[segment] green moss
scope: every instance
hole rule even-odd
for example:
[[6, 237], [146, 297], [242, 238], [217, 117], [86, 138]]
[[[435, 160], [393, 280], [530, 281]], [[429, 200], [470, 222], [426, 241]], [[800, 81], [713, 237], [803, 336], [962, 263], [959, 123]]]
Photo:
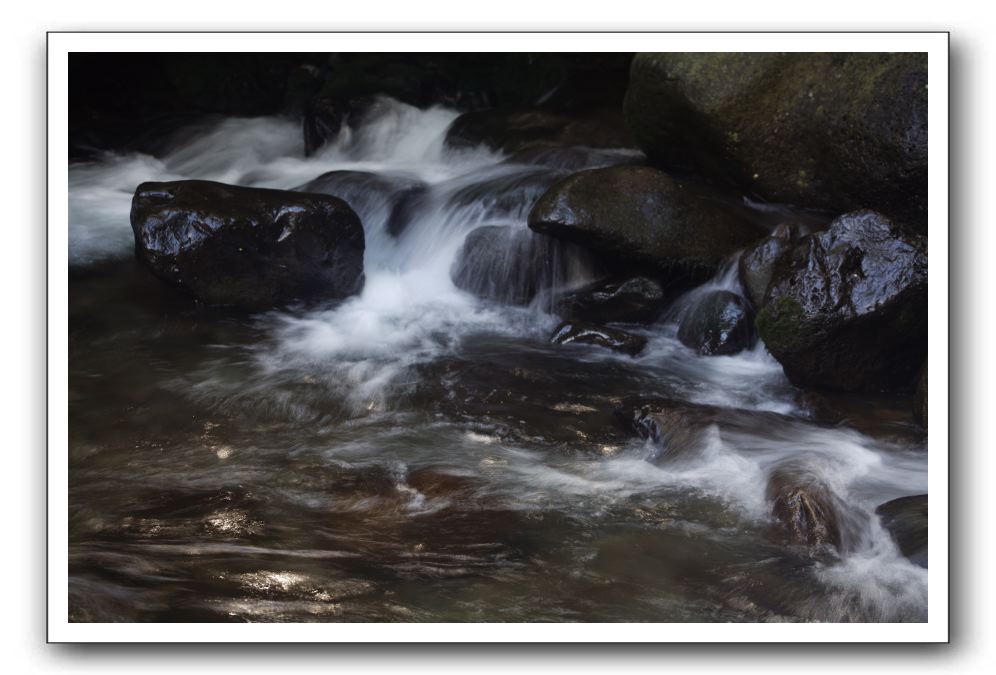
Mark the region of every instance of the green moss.
[[768, 303], [757, 316], [756, 323], [759, 335], [768, 347], [795, 347], [809, 341], [810, 336], [805, 312], [797, 300], [789, 296], [783, 296]]

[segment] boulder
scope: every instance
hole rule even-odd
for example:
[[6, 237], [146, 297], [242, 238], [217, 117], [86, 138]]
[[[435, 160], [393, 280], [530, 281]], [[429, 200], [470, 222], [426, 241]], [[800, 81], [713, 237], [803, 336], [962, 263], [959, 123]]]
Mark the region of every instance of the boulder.
[[756, 309], [764, 304], [768, 286], [774, 271], [775, 264], [785, 252], [789, 250], [793, 241], [799, 237], [799, 229], [788, 225], [780, 225], [773, 230], [771, 235], [748, 248], [742, 253], [738, 261], [738, 276], [748, 298]]
[[803, 237], [776, 262], [765, 304], [757, 316], [757, 329], [769, 352], [782, 364], [789, 379], [798, 386], [811, 386], [846, 391], [884, 391], [908, 388], [926, 355], [927, 295], [927, 262], [926, 239], [903, 229], [884, 216], [872, 211], [859, 211], [836, 218], [827, 230]]
[[877, 507], [876, 511], [883, 525], [895, 541], [902, 554], [921, 567], [928, 568], [928, 496], [924, 494], [899, 498], [890, 501]]
[[136, 257], [159, 277], [211, 305], [260, 308], [304, 298], [342, 298], [360, 291], [363, 281], [364, 232], [358, 217], [343, 200], [324, 195], [234, 186], [206, 181], [144, 182], [137, 189], [132, 202], [131, 222], [136, 244]]
[[555, 310], [561, 315], [568, 319], [596, 322], [651, 323], [659, 317], [664, 309], [668, 297], [659, 281], [646, 277], [632, 277], [623, 279], [602, 280], [560, 296], [555, 302]]
[[790, 542], [796, 545], [815, 547], [829, 546], [841, 551], [843, 541], [839, 499], [832, 492], [816, 475], [794, 465], [776, 467], [770, 475], [766, 491], [766, 499], [772, 503], [772, 513]]
[[927, 59], [925, 53], [646, 53], [635, 56], [624, 106], [627, 121], [640, 148], [660, 166], [688, 165], [741, 185], [768, 200], [809, 205], [839, 212], [868, 207], [882, 210], [926, 230], [927, 127]]
[[483, 145], [494, 150], [513, 152], [528, 148], [543, 148], [573, 146], [581, 146], [601, 148], [633, 148], [633, 142], [620, 113], [614, 110], [599, 110], [586, 112], [582, 114], [571, 114], [537, 108], [515, 110], [487, 110], [467, 112], [456, 119], [447, 131], [446, 144], [452, 148], [473, 148]]
[[717, 290], [704, 294], [682, 319], [677, 335], [678, 339], [686, 346], [703, 355], [728, 355], [752, 348], [756, 342], [753, 312], [746, 302], [737, 294], [727, 290]]
[[764, 236], [764, 231], [741, 218], [733, 205], [725, 203], [705, 188], [650, 167], [634, 166], [618, 166], [584, 171], [568, 176], [551, 187], [536, 203], [529, 215], [529, 226], [535, 231], [575, 242], [605, 255], [654, 268], [669, 278], [697, 282], [710, 279], [724, 258]]
[[927, 374], [927, 364], [924, 363], [919, 377], [915, 394], [913, 415], [916, 421], [927, 430], [928, 407]]
[[451, 270], [451, 279], [457, 287], [477, 296], [513, 305], [528, 305], [542, 290], [548, 290], [565, 279], [569, 270], [568, 259], [571, 254], [567, 245], [523, 227], [495, 225], [476, 228], [468, 234]]
[[550, 338], [550, 343], [561, 344], [585, 344], [596, 345], [604, 347], [633, 356], [637, 355], [645, 348], [647, 341], [645, 337], [632, 334], [622, 330], [583, 322], [562, 322], [555, 330]]

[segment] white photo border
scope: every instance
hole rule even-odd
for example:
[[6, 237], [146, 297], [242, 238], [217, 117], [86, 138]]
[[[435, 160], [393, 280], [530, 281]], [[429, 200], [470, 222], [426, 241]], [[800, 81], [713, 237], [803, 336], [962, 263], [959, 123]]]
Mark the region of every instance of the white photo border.
[[[948, 32], [495, 32], [53, 32], [48, 34], [48, 290], [48, 330], [47, 625], [49, 642], [157, 643], [172, 642], [513, 643], [638, 643], [642, 642], [797, 643], [941, 643], [949, 641], [949, 433], [948, 429], [949, 253], [949, 97]], [[926, 52], [928, 56], [928, 209], [931, 281], [928, 293], [928, 356], [931, 371], [928, 493], [932, 497], [929, 518], [928, 622], [914, 624], [875, 623], [857, 624], [745, 624], [671, 623], [665, 632], [657, 624], [393, 623], [254, 624], [72, 623], [68, 620], [68, 57], [70, 52], [165, 52], [185, 52], [500, 52], [624, 52], [645, 51]]]

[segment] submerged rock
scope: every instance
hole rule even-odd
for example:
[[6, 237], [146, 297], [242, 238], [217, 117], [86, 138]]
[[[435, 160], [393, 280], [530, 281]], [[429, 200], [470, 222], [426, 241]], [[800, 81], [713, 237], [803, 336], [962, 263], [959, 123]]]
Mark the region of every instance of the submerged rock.
[[917, 385], [914, 402], [914, 408], [913, 412], [915, 420], [927, 430], [928, 408], [927, 364], [924, 362]]
[[689, 165], [740, 184], [771, 201], [795, 203], [841, 211], [867, 207], [883, 210], [926, 230], [927, 131], [927, 57], [921, 53], [646, 53], [635, 56], [625, 102], [626, 119], [640, 147], [660, 166]]
[[877, 507], [876, 512], [879, 516], [883, 525], [895, 541], [902, 554], [921, 567], [928, 568], [928, 496], [925, 494], [895, 499]]
[[466, 207], [481, 211], [489, 218], [524, 218], [537, 200], [546, 192], [548, 188], [565, 175], [563, 171], [539, 167], [518, 168], [509, 166], [505, 166], [497, 171], [490, 167], [474, 176], [474, 180], [460, 187], [444, 198], [449, 206]]
[[446, 145], [455, 148], [473, 148], [484, 145], [494, 150], [513, 152], [527, 148], [541, 148], [571, 146], [581, 146], [605, 148], [633, 148], [632, 138], [620, 113], [610, 109], [570, 114], [557, 111], [533, 108], [517, 110], [487, 110], [467, 112], [456, 119], [447, 132]]
[[620, 352], [635, 356], [645, 348], [647, 341], [645, 337], [632, 334], [622, 330], [592, 324], [584, 322], [573, 321], [560, 324], [550, 337], [550, 342], [557, 344], [588, 344], [602, 346]]
[[838, 500], [824, 483], [812, 474], [795, 466], [783, 466], [775, 469], [770, 476], [766, 491], [766, 499], [772, 502], [772, 515], [778, 520], [789, 540], [794, 544], [808, 546], [830, 546], [840, 551], [842, 547], [842, 535]]
[[342, 199], [368, 223], [372, 219], [382, 219], [385, 223], [385, 230], [394, 237], [399, 236], [411, 220], [413, 208], [426, 192], [428, 187], [423, 182], [405, 175], [397, 175], [348, 170], [339, 170], [326, 173], [296, 189], [302, 192], [330, 195]]
[[582, 147], [576, 146], [558, 147], [531, 146], [515, 152], [505, 159], [503, 163], [542, 166], [572, 172], [588, 169], [620, 165], [640, 165], [645, 163], [646, 159], [642, 152], [630, 149], [617, 149]]
[[484, 226], [475, 229], [468, 234], [451, 270], [451, 279], [456, 286], [477, 296], [515, 305], [528, 305], [539, 293], [565, 281], [571, 271], [572, 263], [580, 264], [580, 252], [572, 251], [570, 246], [522, 227], [508, 226]]
[[738, 295], [730, 291], [718, 290], [705, 295], [688, 312], [681, 323], [677, 335], [681, 343], [703, 355], [728, 355], [752, 348], [756, 341], [753, 313], [745, 301]]
[[762, 237], [765, 231], [739, 217], [732, 205], [725, 204], [706, 189], [649, 167], [619, 166], [580, 172], [567, 177], [554, 185], [542, 196], [529, 214], [529, 226], [535, 231], [576, 242], [602, 254], [656, 268], [671, 278], [702, 282], [711, 277], [725, 257]]
[[756, 309], [763, 306], [769, 284], [776, 264], [783, 254], [791, 248], [792, 242], [799, 237], [798, 228], [786, 225], [778, 225], [770, 236], [743, 251], [738, 261], [738, 274], [748, 298]]
[[599, 322], [651, 323], [659, 317], [664, 308], [667, 297], [661, 284], [655, 280], [645, 277], [635, 277], [622, 280], [599, 281], [577, 290], [565, 294], [555, 301], [556, 311], [566, 318], [570, 319]]
[[926, 239], [902, 230], [886, 217], [871, 211], [859, 211], [836, 218], [828, 230], [803, 237], [776, 263], [766, 301], [757, 318], [758, 331], [768, 350], [783, 366], [788, 378], [798, 386], [813, 386], [839, 390], [890, 390], [908, 387], [926, 356], [927, 286]]
[[656, 450], [648, 460], [655, 463], [667, 460], [690, 457], [703, 447], [704, 435], [716, 419], [716, 411], [712, 408], [666, 399], [624, 400], [614, 411], [615, 420], [623, 429], [652, 442]]
[[206, 181], [144, 182], [137, 189], [132, 202], [131, 222], [135, 237], [137, 258], [159, 277], [179, 287], [208, 304], [258, 308], [309, 297], [342, 298], [359, 291], [363, 283], [364, 232], [358, 217], [343, 200], [323, 195], [234, 186]]

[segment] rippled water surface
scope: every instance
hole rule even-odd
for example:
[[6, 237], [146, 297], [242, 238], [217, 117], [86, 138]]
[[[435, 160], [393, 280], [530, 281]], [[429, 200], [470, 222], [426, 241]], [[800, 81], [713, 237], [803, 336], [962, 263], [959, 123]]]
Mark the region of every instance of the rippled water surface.
[[[732, 357], [700, 357], [681, 345], [668, 318], [643, 329], [650, 346], [636, 359], [588, 347], [547, 344], [556, 321], [540, 300], [529, 307], [505, 307], [455, 289], [448, 272], [467, 232], [486, 223], [524, 227], [529, 207], [551, 182], [577, 167], [577, 152], [527, 164], [484, 150], [454, 153], [442, 145], [455, 111], [416, 109], [384, 100], [365, 123], [306, 160], [298, 123], [276, 119], [228, 119], [203, 125], [177, 137], [161, 156], [110, 156], [70, 167], [70, 613], [78, 621], [918, 621], [926, 619], [926, 572], [901, 557], [873, 514], [875, 506], [895, 497], [926, 492], [926, 438], [911, 423], [908, 400], [815, 399], [792, 387], [763, 347]], [[332, 171], [350, 171], [326, 178], [360, 214], [367, 232], [366, 285], [361, 295], [336, 305], [290, 307], [253, 315], [200, 308], [134, 263], [128, 213], [134, 188], [142, 181], [193, 178], [290, 189]], [[816, 553], [786, 544], [773, 522], [765, 492], [770, 472], [787, 464], [820, 477], [845, 506], [855, 533], [846, 554]], [[703, 421], [690, 432], [688, 450], [670, 457], [621, 429], [611, 413], [629, 397], [663, 397], [691, 405]], [[581, 260], [566, 260], [565, 285], [585, 283], [598, 274]], [[582, 152], [588, 167], [634, 160], [632, 152]], [[389, 195], [416, 185], [415, 197], [403, 211], [392, 210]], [[736, 276], [720, 273], [710, 286], [735, 287]]]

